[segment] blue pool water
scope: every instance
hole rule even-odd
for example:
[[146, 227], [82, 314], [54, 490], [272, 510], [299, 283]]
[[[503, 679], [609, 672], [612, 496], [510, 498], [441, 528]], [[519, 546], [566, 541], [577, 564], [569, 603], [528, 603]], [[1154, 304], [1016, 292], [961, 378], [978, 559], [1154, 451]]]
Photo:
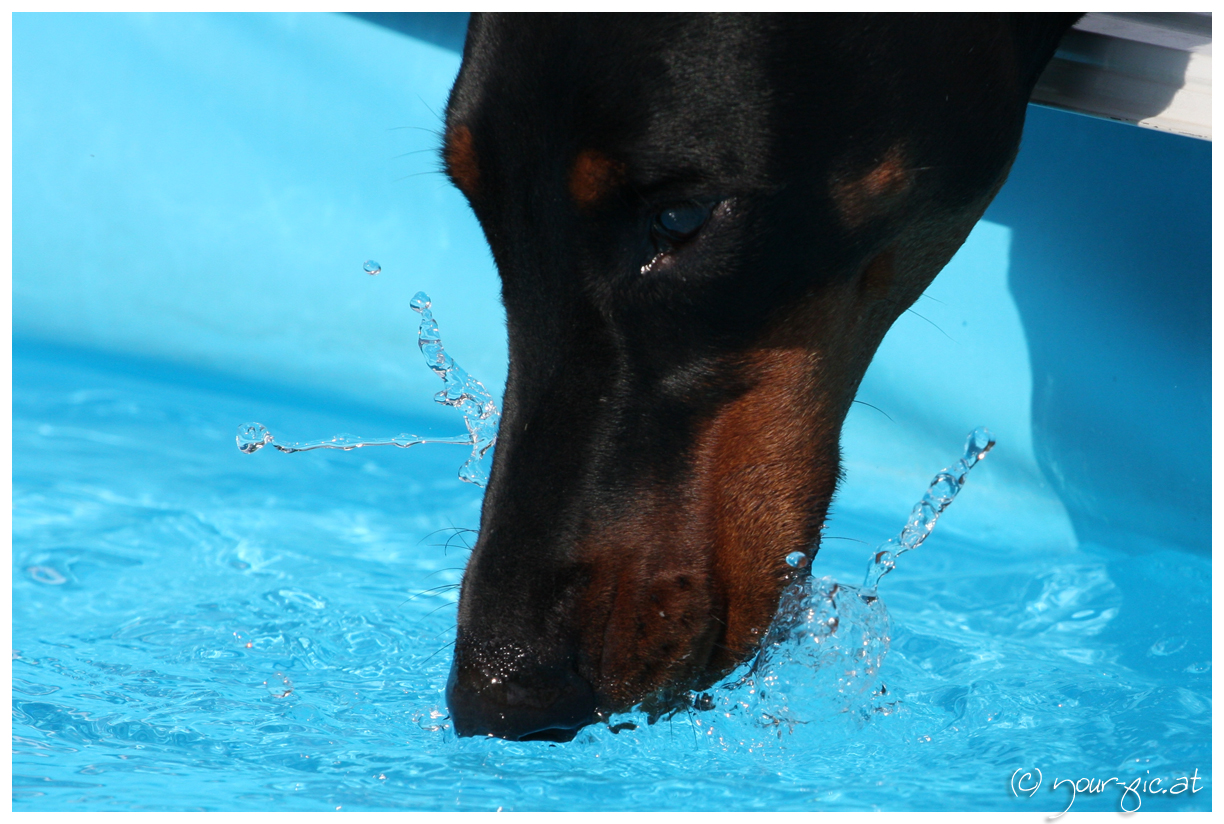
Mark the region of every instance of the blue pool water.
[[[14, 356], [14, 804], [17, 809], [914, 809], [1052, 809], [1055, 792], [1013, 799], [1007, 781], [1017, 767], [1038, 767], [1051, 777], [1211, 775], [1210, 564], [1202, 555], [1168, 550], [1134, 555], [1097, 547], [1035, 558], [991, 541], [969, 542], [937, 532], [880, 585], [892, 617], [892, 648], [881, 669], [889, 700], [866, 698], [847, 712], [813, 674], [806, 723], [782, 733], [704, 712], [614, 735], [599, 727], [567, 745], [456, 739], [448, 728], [443, 693], [449, 655], [464, 536], [446, 530], [476, 525], [478, 492], [454, 474], [466, 450], [445, 446], [349, 453], [242, 454], [234, 447], [233, 423], [253, 412], [314, 431], [403, 423], [306, 399], [271, 396], [215, 378], [64, 350], [20, 346]], [[817, 571], [858, 584], [868, 552], [859, 543], [830, 541]], [[896, 521], [861, 519], [831, 533], [875, 540], [895, 531]], [[1209, 809], [1209, 791], [1177, 798], [1143, 797], [1144, 808]], [[950, 523], [991, 467], [987, 459], [943, 520]], [[1079, 798], [1075, 809], [1114, 809], [1119, 792]]]
[[[879, 586], [889, 625], [887, 654], [869, 679], [786, 655], [758, 683], [714, 691], [714, 708], [619, 732], [591, 727], [567, 745], [454, 738], [443, 702], [457, 590], [482, 492], [457, 477], [470, 449], [451, 445], [244, 455], [234, 444], [238, 424], [256, 420], [291, 442], [337, 433], [462, 435], [460, 416], [431, 402], [440, 383], [416, 352], [412, 294], [429, 291], [450, 352], [500, 398], [506, 352], [496, 276], [471, 213], [431, 170], [437, 116], [459, 61], [454, 50], [338, 15], [14, 16], [13, 434], [13, 806], [20, 810], [635, 810], [1063, 810], [1071, 794], [1055, 780], [1198, 778], [1195, 793], [1081, 792], [1073, 810], [1211, 809], [1210, 145], [1033, 107], [1012, 179], [947, 269], [883, 342], [842, 436], [846, 474], [813, 575], [858, 586], [873, 548], [897, 533], [934, 472], [954, 461], [971, 429], [986, 424], [999, 440], [921, 548], [905, 555]], [[754, 711], [783, 696], [787, 708], [772, 725]]]

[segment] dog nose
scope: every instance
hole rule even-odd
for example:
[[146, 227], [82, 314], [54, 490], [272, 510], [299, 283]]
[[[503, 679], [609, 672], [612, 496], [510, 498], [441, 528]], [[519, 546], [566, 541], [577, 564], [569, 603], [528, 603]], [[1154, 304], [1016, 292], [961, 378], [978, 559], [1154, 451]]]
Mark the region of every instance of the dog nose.
[[452, 667], [447, 687], [447, 702], [456, 733], [460, 736], [494, 736], [512, 740], [538, 740], [564, 742], [572, 740], [579, 729], [595, 720], [596, 699], [591, 685], [573, 670], [566, 668], [541, 668], [537, 670], [490, 676], [475, 668], [462, 667], [457, 657]]

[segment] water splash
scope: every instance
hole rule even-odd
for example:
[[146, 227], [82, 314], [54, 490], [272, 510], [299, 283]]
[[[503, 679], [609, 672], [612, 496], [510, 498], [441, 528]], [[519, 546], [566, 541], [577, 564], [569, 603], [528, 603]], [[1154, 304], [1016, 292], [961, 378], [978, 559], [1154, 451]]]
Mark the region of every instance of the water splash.
[[443, 380], [444, 386], [434, 397], [435, 402], [456, 408], [463, 414], [468, 434], [464, 436], [436, 437], [422, 437], [410, 434], [401, 434], [394, 437], [366, 438], [345, 433], [321, 440], [298, 442], [278, 441], [268, 429], [258, 422], [240, 425], [236, 440], [239, 450], [251, 454], [268, 445], [286, 454], [324, 448], [348, 451], [368, 446], [396, 446], [404, 448], [426, 443], [471, 445], [471, 454], [459, 471], [460, 479], [481, 487], [486, 486], [488, 475], [484, 464], [487, 453], [495, 446], [501, 413], [484, 385], [460, 367], [444, 349], [438, 326], [431, 312], [431, 300], [425, 292], [418, 292], [410, 302], [410, 307], [422, 316], [418, 331], [418, 345], [427, 365]]
[[[734, 676], [721, 687], [726, 691], [719, 702], [724, 710], [737, 709], [756, 725], [788, 732], [841, 713], [868, 718], [871, 710], [888, 714], [895, 706], [877, 677], [890, 646], [891, 618], [876, 590], [880, 579], [895, 567], [895, 557], [918, 546], [930, 535], [938, 518], [964, 486], [966, 475], [995, 445], [990, 431], [980, 427], [969, 435], [962, 458], [936, 475], [898, 536], [885, 542], [874, 553], [862, 588], [840, 583], [830, 577], [812, 578], [808, 553], [794, 552], [785, 558], [794, 573], [781, 598], [778, 611], [758, 654], [741, 677]], [[705, 695], [694, 702], [697, 707], [711, 700]]]
[[427, 364], [444, 382], [444, 388], [434, 395], [435, 402], [457, 408], [463, 414], [472, 447], [471, 455], [460, 471], [460, 478], [483, 487], [487, 481], [487, 471], [483, 464], [484, 457], [495, 444], [500, 421], [500, 412], [484, 385], [460, 367], [444, 349], [439, 330], [431, 311], [431, 300], [425, 292], [418, 292], [410, 302], [411, 308], [422, 315], [418, 337], [418, 344]]
[[237, 437], [238, 446], [243, 452], [251, 454], [268, 445], [286, 454], [323, 448], [336, 449], [347, 451], [367, 446], [393, 445], [405, 448], [425, 443], [437, 443], [467, 445], [471, 443], [471, 437], [457, 436], [438, 438], [426, 438], [408, 434], [401, 434], [391, 438], [363, 438], [359, 436], [343, 433], [324, 439], [302, 442], [278, 442], [267, 428], [258, 423], [250, 423], [241, 425]]
[[381, 272], [381, 266], [377, 261], [370, 259], [363, 264], [363, 271], [372, 276], [377, 275]]
[[952, 502], [963, 487], [968, 473], [996, 445], [993, 435], [987, 428], [979, 427], [970, 434], [966, 442], [963, 457], [951, 466], [937, 473], [923, 497], [913, 508], [905, 526], [897, 537], [890, 539], [879, 546], [870, 563], [863, 584], [864, 591], [874, 593], [880, 579], [894, 568], [898, 556], [921, 545], [931, 533], [940, 515]]
[[805, 567], [809, 564], [808, 554], [802, 551], [795, 551], [788, 554], [786, 558], [786, 562], [791, 568], [800, 569]]

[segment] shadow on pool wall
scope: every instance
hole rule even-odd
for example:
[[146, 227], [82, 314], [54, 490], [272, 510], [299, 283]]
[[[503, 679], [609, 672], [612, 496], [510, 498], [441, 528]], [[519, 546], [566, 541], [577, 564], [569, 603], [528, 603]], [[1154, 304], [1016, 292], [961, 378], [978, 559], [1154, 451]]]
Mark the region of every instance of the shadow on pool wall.
[[1211, 143], [1030, 105], [1022, 147], [1010, 177], [984, 218], [1012, 229], [1009, 286], [1021, 316], [1030, 354], [1032, 377], [1032, 438], [1037, 461], [1065, 505], [1079, 540], [1128, 550], [1173, 546], [1210, 555], [1211, 435]]

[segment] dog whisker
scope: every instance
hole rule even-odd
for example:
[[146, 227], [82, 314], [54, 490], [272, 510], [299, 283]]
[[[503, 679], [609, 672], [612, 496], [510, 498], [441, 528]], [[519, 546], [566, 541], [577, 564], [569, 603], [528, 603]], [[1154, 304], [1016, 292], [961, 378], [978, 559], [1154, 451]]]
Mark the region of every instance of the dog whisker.
[[431, 148], [420, 149], [407, 152], [394, 156], [389, 159], [397, 159], [427, 152], [437, 152], [436, 148], [430, 147]]
[[851, 402], [871, 407], [870, 408], [874, 409], [882, 414], [891, 421], [894, 421], [888, 414], [878, 407], [874, 405], [867, 402], [861, 401], [857, 399]]
[[425, 617], [429, 617], [438, 611], [446, 607], [454, 605], [454, 602], [446, 601], [434, 609], [428, 612]]
[[439, 592], [451, 590], [458, 588], [460, 584], [445, 584], [419, 591], [403, 601], [400, 605], [401, 606], [419, 597]]
[[436, 656], [454, 645], [453, 641], [445, 644], [433, 653], [432, 653], [424, 659], [418, 662], [418, 666], [423, 665]]
[[429, 533], [422, 537], [418, 544], [428, 538], [439, 533], [449, 531], [461, 531], [464, 529], [452, 526], [440, 528]]
[[432, 134], [442, 140], [444, 136], [442, 131], [434, 129], [416, 126], [400, 126], [396, 127], [389, 127], [386, 131], [405, 130], [417, 130], [426, 132]]
[[435, 111], [424, 99], [421, 95], [417, 94], [418, 99], [425, 107], [439, 122], [444, 124], [444, 118]]
[[917, 316], [931, 325], [939, 331], [952, 342], [957, 342], [952, 337], [947, 334], [944, 330], [932, 321], [924, 316], [918, 313], [912, 309], [907, 309], [907, 311]]
[[445, 175], [445, 171], [440, 168], [438, 169], [430, 170], [416, 173], [400, 177], [393, 180], [390, 182], [395, 183], [400, 182], [407, 179], [425, 175], [431, 175], [436, 174], [441, 175]]

